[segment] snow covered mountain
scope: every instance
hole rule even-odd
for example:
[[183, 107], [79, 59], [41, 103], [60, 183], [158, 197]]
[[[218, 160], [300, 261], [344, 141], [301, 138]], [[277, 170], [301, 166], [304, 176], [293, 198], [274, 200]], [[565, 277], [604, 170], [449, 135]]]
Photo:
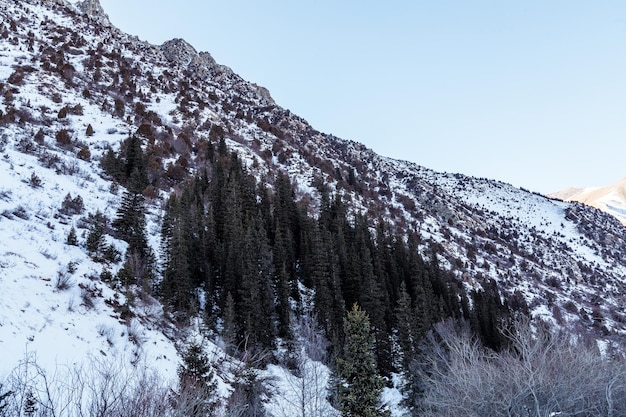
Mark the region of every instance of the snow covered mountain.
[[[182, 341], [197, 336], [197, 328], [179, 329], [164, 318], [162, 305], [155, 299], [137, 300], [133, 318], [123, 317], [127, 296], [123, 288], [108, 286], [105, 277], [121, 268], [120, 262], [94, 260], [83, 246], [67, 242], [73, 228], [82, 243], [90, 226], [88, 214], [100, 212], [112, 219], [121, 202], [121, 190], [102, 170], [100, 161], [109, 149], [117, 150], [129, 133], [143, 137], [150, 173], [148, 228], [151, 247], [158, 253], [164, 197], [201, 168], [205, 156], [203, 145], [220, 135], [259, 180], [283, 171], [296, 186], [297, 199], [307, 203], [313, 216], [319, 210], [322, 186], [348, 201], [351, 212], [386, 218], [398, 232], [415, 231], [421, 236], [419, 251], [435, 258], [467, 288], [480, 289], [493, 279], [510, 305], [523, 306], [533, 315], [566, 328], [591, 330], [603, 344], [619, 344], [626, 333], [626, 314], [623, 309], [626, 293], [626, 231], [614, 217], [585, 205], [552, 199], [493, 180], [436, 172], [413, 163], [382, 157], [362, 145], [319, 132], [301, 118], [275, 103], [266, 89], [245, 80], [180, 38], [156, 46], [113, 28], [97, 0], [75, 1], [53, 0], [0, 0], [0, 345], [2, 356], [0, 379], [34, 359], [52, 373], [55, 367], [112, 357], [126, 364], [146, 364], [175, 379]], [[623, 183], [607, 192], [590, 193], [624, 218]], [[232, 375], [225, 371], [219, 378], [223, 398], [232, 390]], [[108, 235], [105, 242], [122, 254], [127, 244]], [[220, 346], [209, 343], [216, 357], [226, 356]], [[272, 376], [287, 381], [276, 369]]]
[[601, 187], [577, 188], [570, 188], [551, 194], [550, 197], [561, 199], [565, 201], [575, 201], [583, 203], [590, 206], [595, 207], [616, 217], [622, 224], [626, 225], [626, 178], [610, 185]]

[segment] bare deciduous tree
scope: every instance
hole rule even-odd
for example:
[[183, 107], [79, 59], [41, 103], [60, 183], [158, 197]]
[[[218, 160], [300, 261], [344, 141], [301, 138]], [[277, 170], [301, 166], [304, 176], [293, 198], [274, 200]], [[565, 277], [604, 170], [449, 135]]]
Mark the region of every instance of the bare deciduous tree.
[[314, 318], [307, 313], [296, 319], [291, 319], [295, 326], [294, 333], [301, 336], [295, 345], [292, 359], [293, 373], [289, 372], [284, 366], [282, 370], [286, 388], [281, 392], [275, 394], [281, 397], [281, 404], [280, 417], [325, 417], [338, 416], [339, 412], [331, 406], [327, 399], [328, 395], [329, 369], [325, 364], [329, 342], [325, 339]]
[[3, 385], [10, 387], [9, 395], [4, 398], [5, 406], [0, 415], [8, 417], [19, 417], [24, 415], [24, 406], [28, 397], [33, 399], [36, 411], [33, 415], [40, 417], [150, 417], [158, 415], [165, 417], [179, 415], [170, 400], [171, 389], [157, 373], [140, 368], [126, 367], [123, 363], [101, 359], [94, 359], [84, 366], [77, 366], [72, 368], [60, 367], [49, 373], [37, 364], [35, 356], [28, 354], [12, 372]]
[[426, 352], [420, 361], [413, 363], [411, 370], [422, 394], [414, 413], [425, 416], [477, 416], [544, 417], [560, 415], [575, 416], [609, 416], [626, 415], [626, 363], [621, 359], [603, 357], [596, 344], [587, 342], [582, 338], [563, 333], [552, 333], [545, 328], [533, 328], [528, 321], [519, 321], [508, 334], [510, 347], [500, 352], [495, 352], [482, 347], [470, 334], [468, 328], [449, 322], [440, 324], [428, 335]]

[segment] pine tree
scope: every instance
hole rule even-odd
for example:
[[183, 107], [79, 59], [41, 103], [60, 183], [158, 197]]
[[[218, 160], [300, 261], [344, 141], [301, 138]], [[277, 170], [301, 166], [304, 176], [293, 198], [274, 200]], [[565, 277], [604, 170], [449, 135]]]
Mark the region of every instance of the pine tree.
[[179, 366], [177, 371], [179, 379], [179, 383], [182, 387], [187, 384], [191, 384], [205, 386], [214, 391], [217, 385], [214, 379], [214, 373], [210, 363], [202, 345], [194, 341], [190, 345], [182, 357], [183, 362]]
[[397, 333], [398, 343], [402, 351], [402, 361], [403, 369], [408, 369], [410, 362], [414, 359], [416, 352], [415, 348], [417, 340], [414, 331], [414, 316], [410, 298], [404, 280], [400, 286], [400, 292], [394, 312]]
[[179, 409], [183, 412], [185, 416], [196, 417], [211, 415], [215, 405], [215, 395], [217, 388], [217, 384], [214, 378], [214, 373], [210, 363], [202, 345], [193, 341], [186, 351], [183, 356], [183, 363], [179, 365], [178, 369], [179, 385], [178, 401], [180, 402]]
[[[118, 233], [120, 237], [129, 244], [128, 252], [143, 255], [147, 253], [148, 247], [146, 229], [144, 198], [136, 189], [141, 187], [136, 184], [136, 187], [129, 186], [128, 190], [123, 193], [121, 204], [116, 214], [116, 218], [113, 222], [112, 225]], [[139, 182], [139, 175], [138, 170], [135, 170], [131, 179], [131, 185], [133, 185], [135, 180]]]
[[88, 252], [94, 259], [101, 259], [105, 246], [105, 235], [107, 219], [99, 210], [94, 215], [90, 215], [91, 224], [87, 235], [85, 245]]
[[66, 240], [66, 243], [71, 246], [78, 246], [78, 241], [76, 231], [74, 227], [72, 226]]
[[26, 399], [25, 399], [23, 411], [25, 416], [30, 417], [34, 416], [36, 411], [37, 411], [37, 401], [33, 393], [29, 390], [26, 395]]
[[380, 399], [385, 380], [379, 375], [373, 350], [375, 341], [370, 329], [370, 323], [368, 315], [355, 303], [352, 309], [344, 320], [344, 329], [346, 340], [341, 357], [337, 359], [338, 393], [338, 399], [343, 417], [382, 417], [391, 415], [381, 404]]
[[0, 383], [0, 416], [3, 416], [8, 415], [9, 400], [13, 393], [12, 391], [4, 391], [4, 388], [2, 383]]

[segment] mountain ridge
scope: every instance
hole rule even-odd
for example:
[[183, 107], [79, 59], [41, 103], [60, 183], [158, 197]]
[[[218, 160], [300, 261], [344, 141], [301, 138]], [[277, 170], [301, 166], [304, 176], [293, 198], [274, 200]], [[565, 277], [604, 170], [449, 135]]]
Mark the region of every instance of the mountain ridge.
[[[53, 364], [56, 356], [70, 362], [74, 359], [49, 343], [55, 337], [80, 351], [95, 350], [114, 357], [117, 348], [159, 364], [170, 377], [176, 375], [177, 341], [193, 333], [193, 329], [180, 330], [164, 319], [163, 307], [152, 297], [138, 303], [136, 320], [124, 321], [120, 314], [128, 299], [122, 288], [112, 289], [102, 277], [120, 272], [121, 262], [98, 263], [89, 257], [85, 247], [66, 245], [66, 237], [74, 226], [83, 240], [89, 229], [89, 214], [99, 210], [112, 220], [122, 200], [119, 184], [103, 171], [102, 162], [109, 152], [121, 152], [125, 138], [138, 136], [145, 155], [149, 185], [146, 189], [148, 241], [157, 256], [162, 255], [160, 237], [167, 195], [181, 193], [187, 180], [212, 170], [209, 160], [214, 144], [235, 152], [254, 179], [275, 191], [278, 173], [285, 173], [294, 186], [295, 199], [313, 216], [319, 216], [326, 193], [345, 200], [351, 221], [381, 218], [403, 237], [412, 232], [421, 238], [414, 249], [449, 272], [467, 292], [486, 290], [496, 281], [504, 301], [526, 306], [532, 316], [568, 330], [587, 329], [603, 348], [620, 347], [626, 332], [626, 315], [620, 310], [626, 295], [626, 231], [613, 217], [584, 205], [551, 199], [495, 180], [432, 171], [417, 164], [380, 156], [361, 144], [319, 132], [305, 120], [276, 104], [267, 90], [245, 80], [180, 38], [156, 47], [105, 24], [98, 1], [75, 2], [30, 0], [20, 3], [0, 0], [0, 90], [3, 98], [0, 109], [2, 188], [0, 192], [0, 227], [3, 232], [0, 285], [13, 295], [0, 305], [0, 342], [13, 347], [7, 357], [17, 364], [26, 350], [46, 350], [46, 364]], [[85, 208], [80, 214], [61, 213], [65, 194], [83, 199]], [[105, 241], [123, 254], [128, 244], [108, 233]], [[58, 278], [69, 277], [73, 284], [66, 290], [58, 289]], [[89, 321], [103, 316], [101, 331], [89, 327]], [[14, 320], [13, 313], [23, 309], [24, 321]], [[32, 302], [18, 295], [22, 292], [33, 292]], [[67, 322], [56, 311], [67, 311]], [[223, 380], [223, 396], [230, 394]], [[135, 341], [121, 343], [132, 334]], [[215, 343], [213, 351], [223, 354]]]
[[[153, 60], [164, 68], [170, 65], [182, 76], [191, 77], [182, 83], [188, 88], [179, 98], [173, 97], [171, 83], [161, 81], [166, 93], [159, 103], [151, 102], [161, 118], [171, 125], [164, 131], [171, 130], [184, 135], [186, 130], [195, 129], [198, 136], [208, 136], [210, 132], [198, 121], [181, 123], [181, 116], [196, 114], [204, 107], [207, 121], [217, 121], [227, 133], [226, 141], [234, 150], [239, 150], [252, 171], [281, 169], [286, 171], [297, 186], [299, 197], [310, 199], [314, 205], [319, 192], [310, 185], [322, 181], [342, 195], [349, 196], [356, 211], [384, 215], [400, 229], [420, 225], [418, 229], [436, 243], [443, 243], [442, 261], [449, 267], [454, 264], [468, 264], [457, 275], [471, 277], [480, 286], [480, 275], [500, 279], [497, 257], [489, 255], [478, 261], [467, 258], [468, 250], [477, 243], [467, 244], [460, 236], [483, 245], [493, 244], [502, 257], [515, 260], [503, 275], [527, 275], [519, 266], [525, 259], [533, 275], [547, 266], [545, 261], [537, 260], [533, 250], [526, 251], [528, 244], [517, 240], [516, 233], [508, 223], [510, 214], [525, 206], [523, 199], [528, 198], [530, 206], [547, 207], [548, 212], [564, 213], [561, 220], [573, 230], [583, 229], [586, 224], [575, 224], [575, 220], [596, 218], [600, 215], [584, 212], [584, 216], [567, 216], [581, 210], [577, 206], [565, 205], [502, 183], [455, 174], [439, 174], [413, 163], [380, 157], [363, 145], [318, 132], [303, 119], [275, 105], [256, 85], [245, 81], [225, 67], [217, 64], [207, 54], [204, 59], [184, 40], [174, 40], [157, 47], [114, 30], [113, 34], [119, 38], [120, 46], [146, 55], [145, 62]], [[606, 272], [595, 268], [601, 264], [613, 265], [599, 258], [590, 262], [584, 258], [576, 260], [567, 251], [552, 254], [561, 264], [578, 271], [580, 261], [598, 276], [608, 278]], [[527, 234], [539, 233], [543, 241], [564, 240], [546, 215], [534, 221]], [[545, 278], [561, 279], [563, 268], [556, 265], [548, 268]], [[602, 254], [602, 246], [590, 241], [591, 253]], [[618, 261], [619, 266], [608, 276], [619, 276], [625, 265]], [[123, 131], [131, 130], [133, 124], [120, 120]], [[622, 232], [610, 230], [617, 240], [623, 240]], [[453, 230], [457, 240], [446, 241]], [[208, 83], [206, 87], [198, 88], [201, 79]], [[483, 217], [489, 212], [498, 216]], [[519, 224], [522, 231], [528, 226]], [[189, 112], [189, 103], [195, 110]]]
[[599, 209], [608, 213], [616, 217], [622, 224], [626, 226], [626, 177], [610, 185], [598, 187], [574, 188], [570, 188], [550, 194], [549, 197], [558, 198], [567, 201], [577, 201]]

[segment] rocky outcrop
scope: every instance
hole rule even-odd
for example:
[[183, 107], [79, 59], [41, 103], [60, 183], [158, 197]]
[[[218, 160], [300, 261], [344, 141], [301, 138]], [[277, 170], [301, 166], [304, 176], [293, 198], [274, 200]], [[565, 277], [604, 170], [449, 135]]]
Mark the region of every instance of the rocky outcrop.
[[194, 47], [183, 39], [176, 38], [165, 42], [160, 47], [166, 59], [172, 63], [182, 66], [186, 66], [190, 64], [193, 59], [198, 57], [198, 54]]
[[271, 104], [275, 104], [274, 100], [272, 98], [268, 89], [262, 86], [256, 85], [258, 84], [253, 84], [253, 87], [255, 87], [260, 97], [261, 97], [269, 103]]
[[207, 52], [201, 52], [193, 57], [189, 63], [188, 68], [191, 71], [198, 77], [203, 79], [214, 76], [215, 70], [221, 67], [216, 62], [211, 55]]
[[233, 81], [240, 86], [245, 85], [242, 88], [250, 91], [267, 104], [275, 104], [270, 94], [268, 89], [255, 84], [246, 82], [239, 77], [228, 67], [217, 63], [210, 53], [206, 52], [197, 52], [193, 46], [183, 39], [177, 38], [164, 42], [159, 48], [167, 60], [177, 66], [182, 67], [190, 71], [193, 76], [202, 79], [210, 79], [216, 82], [223, 82], [227, 79]]
[[111, 24], [108, 16], [105, 12], [100, 3], [99, 0], [84, 0], [76, 4], [77, 8], [92, 19], [105, 26], [111, 26]]

